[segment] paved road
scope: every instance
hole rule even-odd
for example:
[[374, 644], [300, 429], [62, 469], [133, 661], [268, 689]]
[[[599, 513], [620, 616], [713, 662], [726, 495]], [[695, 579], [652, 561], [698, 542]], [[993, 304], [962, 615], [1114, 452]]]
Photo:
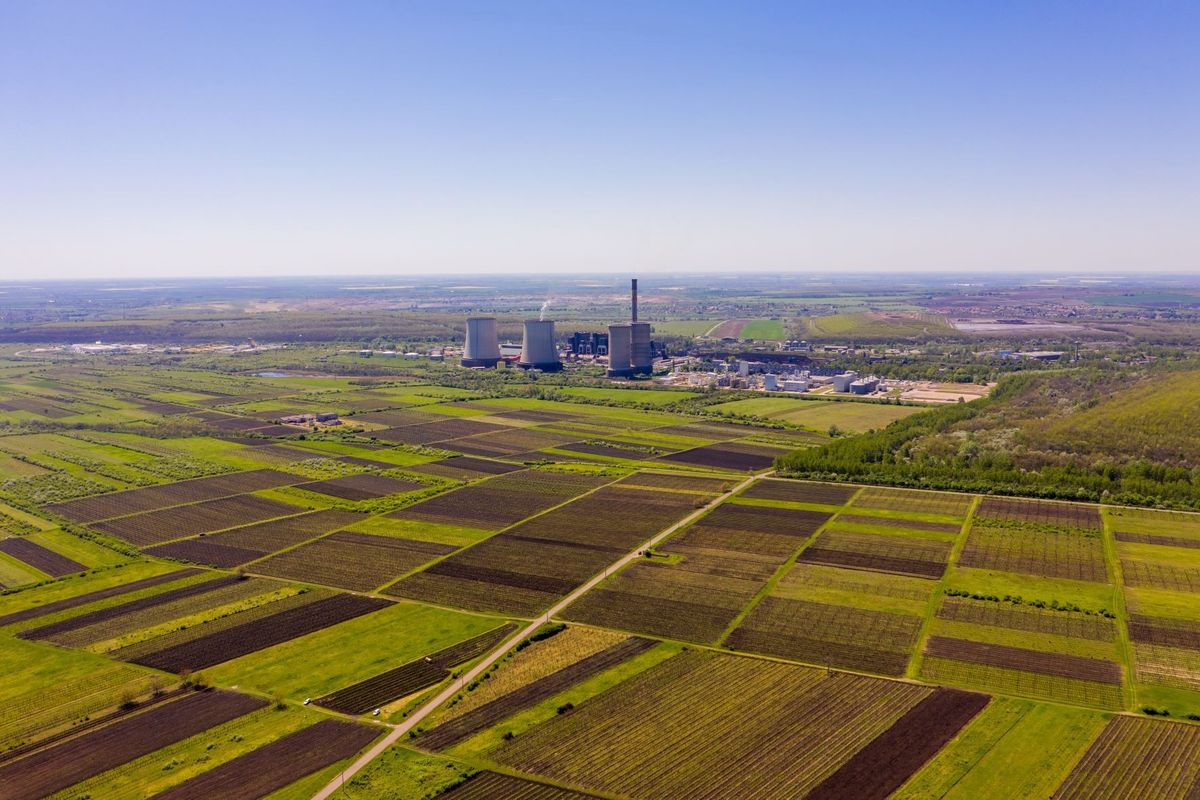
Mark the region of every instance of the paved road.
[[614, 572], [639, 557], [639, 552], [655, 545], [709, 511], [751, 483], [772, 473], [764, 473], [746, 478], [729, 491], [719, 496], [706, 505], [656, 535], [625, 555], [566, 596], [539, 618], [501, 644], [474, 667], [452, 683], [436, 696], [411, 714], [402, 722], [392, 727], [392, 731], [349, 766], [333, 780], [314, 795], [313, 800], [327, 800], [346, 782], [413, 729], [431, 713], [447, 701], [465, 685], [480, 675], [505, 654], [518, 642], [534, 633], [547, 620], [561, 611]]

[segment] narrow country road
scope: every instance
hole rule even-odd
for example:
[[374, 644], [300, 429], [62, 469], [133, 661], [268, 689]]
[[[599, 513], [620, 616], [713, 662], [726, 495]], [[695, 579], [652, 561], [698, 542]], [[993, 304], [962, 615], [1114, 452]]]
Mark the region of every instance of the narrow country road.
[[731, 489], [654, 536], [610, 565], [566, 596], [536, 620], [503, 642], [471, 669], [429, 701], [417, 709], [402, 722], [392, 727], [391, 731], [313, 796], [313, 800], [326, 800], [362, 769], [398, 741], [464, 686], [484, 672], [521, 640], [531, 635], [543, 624], [616, 571], [637, 558], [640, 551], [652, 547], [722, 503], [753, 482], [769, 475], [774, 471], [749, 476]]

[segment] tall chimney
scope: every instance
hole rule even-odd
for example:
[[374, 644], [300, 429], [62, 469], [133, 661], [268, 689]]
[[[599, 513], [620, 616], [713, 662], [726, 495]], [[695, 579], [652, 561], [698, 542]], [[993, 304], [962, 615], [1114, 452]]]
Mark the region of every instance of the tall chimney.
[[637, 305], [637, 285], [638, 281], [635, 277], [631, 282], [632, 286], [631, 291], [632, 298], [631, 309], [632, 309], [631, 316], [631, 321], [635, 323], [638, 319], [637, 312], [638, 312]]

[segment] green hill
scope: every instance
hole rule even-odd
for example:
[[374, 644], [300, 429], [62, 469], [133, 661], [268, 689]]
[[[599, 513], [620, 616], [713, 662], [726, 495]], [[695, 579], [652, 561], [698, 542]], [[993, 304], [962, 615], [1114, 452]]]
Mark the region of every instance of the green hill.
[[1200, 507], [1200, 392], [1200, 372], [1105, 372], [1088, 370], [1032, 374], [1008, 378], [989, 399], [919, 413], [877, 431], [784, 456], [779, 467], [792, 474], [897, 484], [1132, 503]]

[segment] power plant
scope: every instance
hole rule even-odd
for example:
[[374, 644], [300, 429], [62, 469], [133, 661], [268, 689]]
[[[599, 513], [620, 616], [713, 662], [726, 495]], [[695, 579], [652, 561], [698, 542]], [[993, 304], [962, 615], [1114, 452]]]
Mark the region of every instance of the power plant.
[[467, 333], [463, 356], [460, 363], [465, 367], [495, 367], [501, 359], [497, 329], [497, 320], [493, 317], [467, 317]]
[[555, 340], [554, 321], [539, 319], [531, 319], [524, 322], [524, 334], [521, 353], [518, 366], [525, 369], [536, 369], [546, 372], [555, 372], [562, 370], [562, 363], [559, 358]]
[[[628, 378], [638, 375], [651, 375], [653, 371], [654, 345], [651, 341], [651, 323], [638, 321], [638, 279], [631, 279], [631, 321], [608, 325], [608, 334], [578, 332], [572, 337], [569, 350], [576, 356], [608, 356], [607, 376], [611, 378]], [[466, 367], [494, 367], [502, 361], [511, 362], [515, 355], [515, 345], [499, 345], [496, 317], [469, 316], [461, 366]], [[523, 339], [516, 366], [554, 373], [563, 369], [555, 337], [555, 322], [540, 318], [524, 320]], [[543, 304], [543, 315], [547, 304]]]

